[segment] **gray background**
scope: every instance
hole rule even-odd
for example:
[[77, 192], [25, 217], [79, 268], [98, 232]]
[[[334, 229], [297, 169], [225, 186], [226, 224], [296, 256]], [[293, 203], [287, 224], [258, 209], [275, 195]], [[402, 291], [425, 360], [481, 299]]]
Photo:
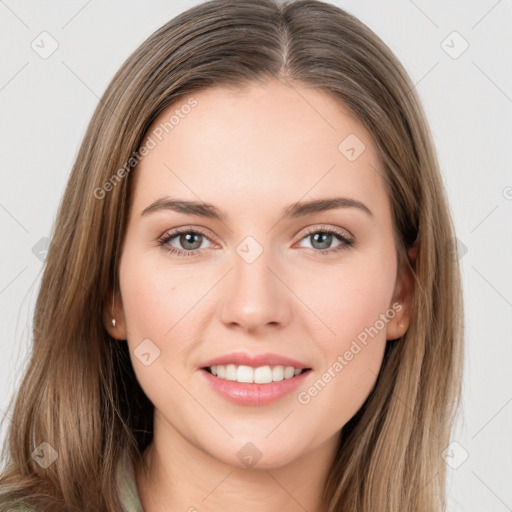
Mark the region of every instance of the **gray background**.
[[[512, 216], [511, 130], [512, 124], [512, 73], [510, 62], [512, 43], [512, 4], [511, 0], [453, 1], [402, 0], [390, 2], [348, 0], [332, 2], [356, 15], [387, 43], [407, 68], [424, 104], [438, 150], [444, 179], [457, 229], [465, 295], [467, 355], [463, 406], [450, 448], [444, 454], [451, 467], [449, 474], [449, 511], [492, 512], [512, 510], [512, 385], [510, 333], [512, 329]], [[26, 364], [31, 341], [32, 315], [39, 285], [46, 238], [50, 236], [60, 198], [85, 129], [102, 92], [126, 57], [155, 30], [174, 15], [199, 2], [139, 1], [53, 1], [50, 9], [35, 1], [0, 0], [0, 47], [2, 63], [0, 78], [1, 145], [0, 234], [2, 240], [0, 286], [1, 335], [0, 342], [0, 418], [4, 414]], [[54, 44], [59, 45], [53, 54], [40, 56]], [[5, 435], [8, 416], [0, 433], [0, 441]]]

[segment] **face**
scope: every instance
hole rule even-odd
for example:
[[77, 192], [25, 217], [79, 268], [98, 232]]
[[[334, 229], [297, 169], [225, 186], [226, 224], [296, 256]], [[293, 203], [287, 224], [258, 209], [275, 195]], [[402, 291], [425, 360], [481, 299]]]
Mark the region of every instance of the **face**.
[[[216, 459], [235, 466], [248, 465], [243, 456], [253, 450], [260, 468], [281, 466], [336, 438], [341, 428], [360, 408], [374, 385], [381, 366], [386, 340], [400, 337], [407, 328], [408, 314], [402, 300], [410, 288], [407, 275], [397, 266], [390, 201], [382, 177], [384, 171], [371, 135], [337, 100], [322, 92], [272, 81], [239, 91], [214, 87], [181, 100], [158, 116], [147, 133], [145, 156], [132, 174], [134, 190], [119, 267], [120, 293], [116, 298], [116, 327], [107, 326], [113, 337], [127, 340], [134, 370], [144, 392], [155, 406], [155, 431], [177, 435]], [[224, 370], [211, 360], [226, 356]], [[287, 379], [291, 372], [281, 366], [303, 371]], [[237, 383], [256, 376], [259, 383]], [[194, 209], [184, 202], [198, 203]]]

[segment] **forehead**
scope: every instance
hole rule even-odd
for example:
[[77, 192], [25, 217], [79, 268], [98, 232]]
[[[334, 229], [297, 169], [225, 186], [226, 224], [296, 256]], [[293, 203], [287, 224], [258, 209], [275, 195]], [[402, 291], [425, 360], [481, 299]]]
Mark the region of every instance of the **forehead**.
[[134, 202], [139, 206], [167, 193], [191, 200], [202, 200], [216, 204], [261, 207], [265, 202], [283, 205], [303, 199], [339, 194], [354, 196], [369, 203], [386, 202], [382, 165], [372, 136], [356, 118], [333, 96], [321, 90], [271, 81], [264, 85], [252, 84], [242, 89], [214, 87], [183, 97], [161, 113], [148, 130], [144, 144], [152, 147], [136, 168]]

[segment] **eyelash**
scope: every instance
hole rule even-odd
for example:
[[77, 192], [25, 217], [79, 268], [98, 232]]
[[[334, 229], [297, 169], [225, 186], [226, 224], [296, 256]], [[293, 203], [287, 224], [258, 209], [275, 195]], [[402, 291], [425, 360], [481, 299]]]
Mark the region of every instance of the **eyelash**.
[[[333, 253], [337, 253], [347, 249], [355, 244], [354, 240], [346, 236], [344, 232], [332, 227], [321, 228], [315, 227], [317, 228], [310, 228], [299, 241], [303, 240], [310, 235], [316, 233], [325, 233], [335, 235], [343, 244], [338, 247], [322, 250], [311, 248], [314, 252], [323, 255], [329, 255]], [[208, 239], [210, 238], [203, 232], [201, 230], [188, 228], [181, 228], [165, 234], [158, 240], [158, 244], [165, 250], [180, 257], [183, 256], [193, 256], [200, 252], [203, 249], [199, 249], [188, 251], [183, 250], [167, 245], [169, 242], [177, 236], [184, 233], [189, 234], [199, 234]]]

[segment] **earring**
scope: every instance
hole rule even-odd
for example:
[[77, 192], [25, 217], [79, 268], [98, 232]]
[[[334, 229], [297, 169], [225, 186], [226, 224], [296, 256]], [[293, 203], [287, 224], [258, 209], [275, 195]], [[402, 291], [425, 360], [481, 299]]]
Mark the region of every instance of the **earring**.
[[[113, 316], [111, 323], [112, 323], [112, 327], [116, 328], [116, 321], [114, 317]], [[112, 302], [112, 315], [114, 315], [114, 297], [113, 295]]]

